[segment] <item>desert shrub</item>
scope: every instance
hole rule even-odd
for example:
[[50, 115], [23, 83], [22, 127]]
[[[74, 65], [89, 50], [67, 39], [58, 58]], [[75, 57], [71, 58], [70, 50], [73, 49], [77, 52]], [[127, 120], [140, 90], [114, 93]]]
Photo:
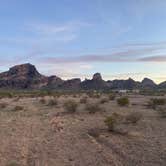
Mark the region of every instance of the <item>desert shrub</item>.
[[10, 162], [5, 166], [19, 166], [19, 165], [16, 161], [12, 161]]
[[86, 104], [87, 102], [87, 97], [84, 97], [80, 99], [80, 103], [82, 104]]
[[85, 109], [90, 113], [94, 113], [103, 111], [103, 110], [98, 103], [90, 103], [92, 104], [89, 103], [87, 104]]
[[6, 108], [8, 104], [6, 103], [0, 103], [0, 109], [2, 109]]
[[157, 110], [158, 114], [159, 112], [160, 117], [165, 118], [166, 118], [166, 108], [164, 107], [158, 107]]
[[129, 105], [129, 101], [128, 97], [122, 97], [118, 99], [117, 100], [118, 105], [122, 106], [126, 106]]
[[136, 123], [142, 118], [142, 114], [139, 112], [132, 112], [125, 117], [127, 118], [125, 118], [127, 123]]
[[72, 113], [76, 112], [78, 106], [77, 102], [76, 102], [73, 100], [69, 100], [65, 102], [64, 105], [65, 109], [69, 112]]
[[166, 104], [166, 100], [163, 98], [154, 98], [150, 100], [152, 101], [154, 105], [162, 105]]
[[20, 111], [24, 109], [24, 107], [22, 106], [15, 106], [12, 111]]
[[101, 96], [101, 94], [96, 92], [91, 91], [86, 94], [91, 98], [100, 98]]
[[108, 98], [102, 98], [100, 101], [101, 104], [107, 103], [109, 100]]
[[55, 99], [52, 99], [48, 100], [48, 101], [47, 105], [50, 106], [54, 106], [58, 104], [58, 101]]
[[77, 98], [77, 95], [75, 94], [74, 93], [73, 98]]
[[93, 96], [93, 98], [100, 98], [101, 96], [101, 94], [99, 93], [94, 93]]
[[115, 94], [109, 94], [109, 100], [115, 100], [116, 96]]
[[148, 103], [148, 107], [155, 109], [156, 109], [157, 106], [165, 105], [166, 104], [166, 100], [163, 98], [154, 98], [150, 99], [150, 101]]
[[97, 128], [93, 128], [95, 129], [90, 129], [88, 130], [88, 134], [93, 137], [98, 138], [100, 135], [100, 130]]
[[106, 126], [107, 126], [109, 131], [115, 131], [115, 128], [118, 123], [122, 120], [122, 116], [117, 113], [113, 113], [112, 115], [106, 118], [104, 122], [105, 122]]
[[46, 101], [44, 98], [40, 99], [39, 103], [40, 102], [42, 104], [46, 104]]

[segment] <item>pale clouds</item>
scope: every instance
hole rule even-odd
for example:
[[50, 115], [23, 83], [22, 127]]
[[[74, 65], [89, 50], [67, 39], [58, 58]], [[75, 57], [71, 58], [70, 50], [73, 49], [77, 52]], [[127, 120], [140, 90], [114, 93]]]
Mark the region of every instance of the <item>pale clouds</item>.
[[135, 44], [128, 44], [118, 47], [111, 52], [107, 54], [91, 54], [87, 55], [71, 56], [62, 56], [56, 57], [58, 56], [53, 56], [49, 57], [41, 58], [38, 60], [44, 63], [53, 64], [60, 63], [64, 64], [77, 63], [94, 63], [98, 62], [100, 63], [105, 62], [103, 63], [116, 62], [161, 62], [161, 61], [165, 62], [166, 60], [166, 56], [165, 51], [166, 53], [166, 47], [165, 42], [162, 42], [162, 43], [140, 44], [141, 43]]
[[39, 39], [47, 40], [47, 42], [54, 40], [56, 41], [60, 41], [67, 42], [77, 39], [79, 35], [79, 31], [83, 28], [86, 28], [92, 25], [90, 24], [85, 22], [77, 21], [70, 21], [68, 22], [67, 22], [59, 24], [54, 24], [40, 23], [34, 22], [36, 23], [30, 23], [24, 26], [25, 30], [26, 30], [39, 37]]

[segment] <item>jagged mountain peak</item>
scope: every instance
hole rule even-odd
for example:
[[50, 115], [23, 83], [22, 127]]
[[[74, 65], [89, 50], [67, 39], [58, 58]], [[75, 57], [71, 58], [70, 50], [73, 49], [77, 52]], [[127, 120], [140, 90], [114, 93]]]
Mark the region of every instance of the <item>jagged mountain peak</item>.
[[100, 73], [95, 73], [93, 76], [93, 80], [102, 80], [102, 77]]

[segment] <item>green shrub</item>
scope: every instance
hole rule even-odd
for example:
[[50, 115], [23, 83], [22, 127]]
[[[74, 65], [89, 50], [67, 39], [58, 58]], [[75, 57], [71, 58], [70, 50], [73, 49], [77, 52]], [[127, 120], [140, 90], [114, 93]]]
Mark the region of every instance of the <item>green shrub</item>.
[[129, 101], [128, 97], [122, 97], [118, 99], [117, 100], [118, 105], [122, 106], [126, 106], [129, 105]]
[[16, 161], [12, 161], [5, 166], [19, 166], [19, 165]]
[[65, 109], [69, 112], [72, 113], [76, 112], [78, 105], [74, 100], [69, 100], [65, 102], [64, 105]]
[[132, 112], [126, 116], [126, 122], [129, 123], [136, 123], [142, 118], [142, 114], [139, 112]]
[[85, 109], [90, 113], [94, 113], [103, 111], [103, 110], [98, 103], [90, 103], [92, 104], [89, 103], [87, 104]]
[[115, 131], [115, 128], [118, 122], [119, 123], [120, 122], [122, 118], [121, 115], [117, 114], [118, 113], [113, 113], [112, 115], [106, 118], [104, 122], [105, 122], [106, 126], [107, 126], [109, 131]]

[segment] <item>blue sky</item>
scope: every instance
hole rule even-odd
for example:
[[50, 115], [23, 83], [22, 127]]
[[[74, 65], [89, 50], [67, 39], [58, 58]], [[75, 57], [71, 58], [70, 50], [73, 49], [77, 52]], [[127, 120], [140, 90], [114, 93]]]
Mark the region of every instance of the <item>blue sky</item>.
[[34, 64], [42, 74], [49, 75], [57, 75], [65, 79], [68, 79], [73, 77], [90, 78], [94, 72], [99, 72], [102, 74], [104, 79], [126, 79], [130, 77], [137, 80], [141, 80], [145, 77], [149, 77], [158, 82], [166, 80], [166, 9], [166, 0], [46, 0], [0, 0], [0, 71], [4, 71], [14, 65], [28, 62]]

